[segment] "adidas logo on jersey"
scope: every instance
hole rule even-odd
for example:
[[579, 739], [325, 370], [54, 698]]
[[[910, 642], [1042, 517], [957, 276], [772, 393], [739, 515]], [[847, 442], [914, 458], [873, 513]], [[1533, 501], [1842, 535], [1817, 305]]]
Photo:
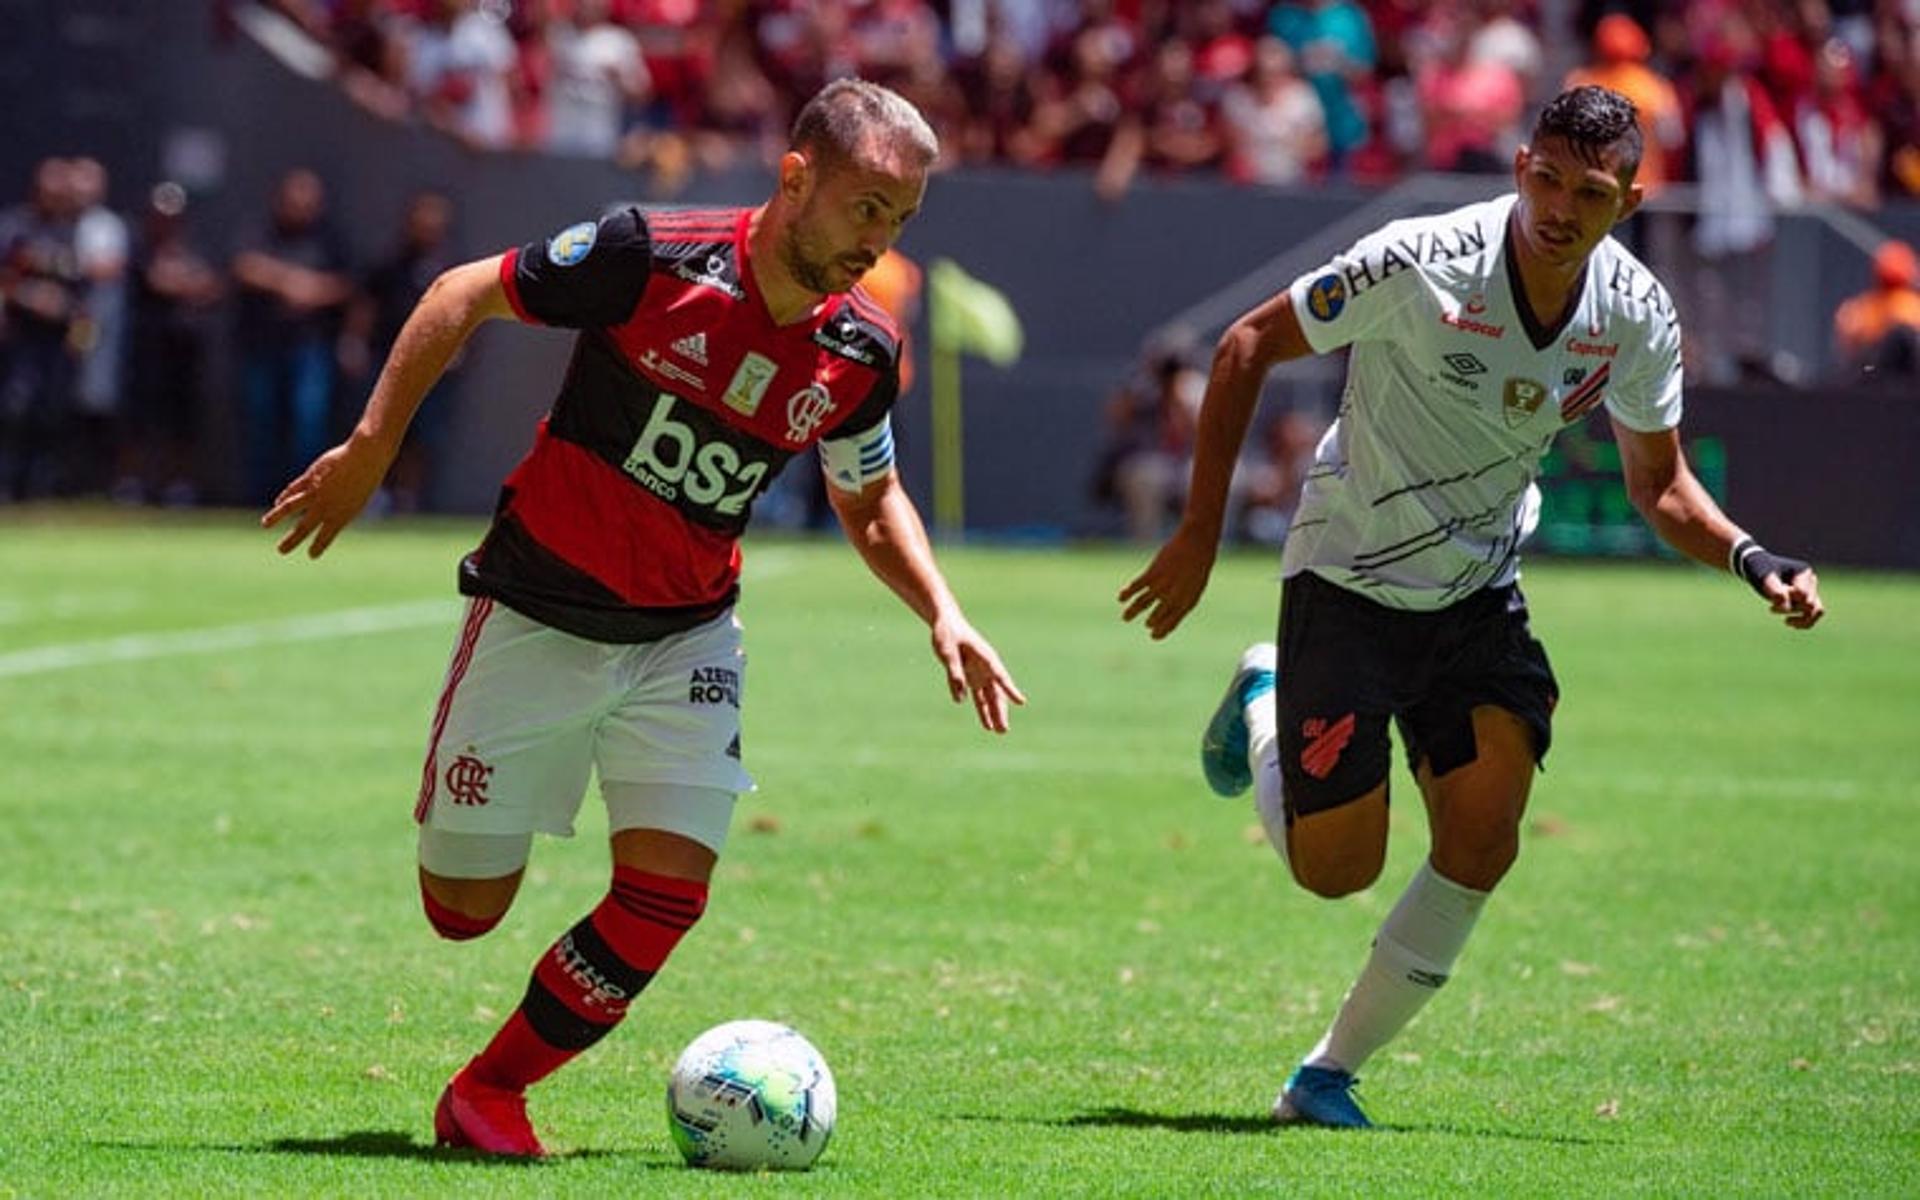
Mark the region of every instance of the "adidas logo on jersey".
[[706, 334], [702, 330], [671, 342], [669, 348], [674, 352], [701, 366], [708, 366]]

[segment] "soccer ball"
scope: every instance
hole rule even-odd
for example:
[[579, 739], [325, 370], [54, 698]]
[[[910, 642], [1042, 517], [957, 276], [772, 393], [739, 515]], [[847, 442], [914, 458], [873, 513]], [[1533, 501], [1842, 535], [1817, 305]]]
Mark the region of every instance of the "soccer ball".
[[834, 1125], [838, 1101], [834, 1079], [823, 1057], [801, 1034], [786, 1025], [764, 1020], [738, 1020], [714, 1027], [697, 1037], [679, 1056], [669, 1080], [666, 1099], [671, 1136], [691, 1166], [729, 1170], [805, 1170], [824, 1149]]

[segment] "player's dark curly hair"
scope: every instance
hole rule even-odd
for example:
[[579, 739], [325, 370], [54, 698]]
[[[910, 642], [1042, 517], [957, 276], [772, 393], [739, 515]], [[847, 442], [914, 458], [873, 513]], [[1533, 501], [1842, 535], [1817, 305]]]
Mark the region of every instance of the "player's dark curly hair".
[[831, 81], [805, 104], [796, 117], [790, 133], [790, 146], [823, 161], [837, 164], [851, 161], [876, 140], [887, 149], [920, 158], [922, 165], [930, 165], [938, 156], [938, 140], [922, 114], [909, 101], [887, 88], [863, 80], [848, 78]]
[[1589, 84], [1564, 91], [1547, 104], [1536, 121], [1532, 135], [1534, 145], [1548, 137], [1557, 137], [1569, 144], [1582, 159], [1595, 166], [1606, 167], [1605, 156], [1610, 150], [1615, 155], [1615, 166], [1629, 182], [1639, 167], [1644, 148], [1634, 103], [1618, 92]]

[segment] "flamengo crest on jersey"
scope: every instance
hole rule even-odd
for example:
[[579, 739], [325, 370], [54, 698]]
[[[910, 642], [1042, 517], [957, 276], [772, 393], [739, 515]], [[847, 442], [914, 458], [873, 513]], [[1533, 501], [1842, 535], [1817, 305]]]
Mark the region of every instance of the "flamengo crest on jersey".
[[709, 620], [734, 600], [740, 567], [738, 543], [756, 501], [790, 458], [811, 446], [840, 443], [857, 462], [882, 430], [898, 389], [899, 333], [891, 318], [862, 292], [827, 297], [810, 317], [774, 325], [747, 265], [748, 209], [644, 211], [629, 206], [503, 256], [501, 279], [509, 301], [522, 320], [579, 329], [573, 360], [532, 450], [507, 480], [488, 540], [463, 565], [462, 590], [500, 599], [525, 615], [579, 636], [606, 641], [643, 641]]
[[1292, 306], [1315, 353], [1353, 346], [1338, 418], [1321, 441], [1283, 552], [1283, 576], [1309, 569], [1387, 606], [1431, 611], [1518, 576], [1517, 547], [1538, 520], [1538, 464], [1557, 432], [1602, 406], [1627, 429], [1649, 433], [1678, 425], [1681, 411], [1680, 332], [1671, 299], [1649, 270], [1610, 237], [1591, 255], [1573, 305], [1558, 328], [1542, 328], [1517, 299], [1506, 229], [1517, 198], [1511, 195], [1447, 213], [1392, 222], [1290, 286]]

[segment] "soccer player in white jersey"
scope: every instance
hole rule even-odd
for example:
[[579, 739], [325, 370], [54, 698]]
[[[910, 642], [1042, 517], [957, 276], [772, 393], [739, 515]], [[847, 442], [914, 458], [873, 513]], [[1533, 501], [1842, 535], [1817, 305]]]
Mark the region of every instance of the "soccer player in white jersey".
[[1607, 89], [1580, 86], [1551, 101], [1513, 163], [1516, 194], [1435, 216], [1393, 222], [1238, 319], [1220, 339], [1202, 411], [1190, 492], [1181, 524], [1148, 567], [1119, 593], [1125, 620], [1142, 616], [1154, 639], [1169, 636], [1202, 596], [1215, 558], [1231, 473], [1267, 370], [1275, 363], [1352, 346], [1340, 415], [1319, 446], [1284, 553], [1279, 639], [1246, 652], [1202, 740], [1202, 766], [1213, 790], [1231, 795], [1253, 786], [1265, 831], [1301, 886], [1330, 899], [1371, 886], [1383, 866], [1388, 826], [1389, 718], [1396, 723], [1429, 815], [1432, 851], [1377, 934], [1369, 958], [1325, 1035], [1287, 1080], [1272, 1110], [1276, 1120], [1350, 1128], [1370, 1124], [1353, 1098], [1354, 1073], [1413, 1018], [1448, 978], [1488, 896], [1517, 857], [1519, 824], [1535, 769], [1547, 751], [1557, 686], [1517, 585], [1517, 548], [1535, 523], [1538, 463], [1556, 433], [1603, 405], [1613, 426], [1631, 499], [1660, 536], [1682, 554], [1740, 575], [1792, 628], [1810, 629], [1823, 614], [1815, 573], [1805, 562], [1769, 553], [1725, 516], [1687, 467], [1677, 431], [1681, 413], [1680, 332], [1670, 298], [1648, 270], [1607, 235], [1642, 199], [1634, 178], [1642, 147], [1631, 102]]

